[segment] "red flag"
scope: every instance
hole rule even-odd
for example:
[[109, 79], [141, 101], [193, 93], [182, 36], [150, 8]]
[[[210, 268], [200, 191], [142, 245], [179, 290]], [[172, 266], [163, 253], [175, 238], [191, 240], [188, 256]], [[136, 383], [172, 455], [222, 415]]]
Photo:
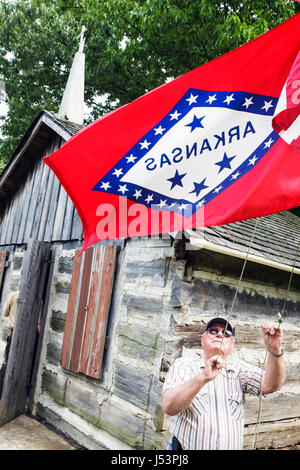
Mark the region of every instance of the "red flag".
[[300, 52], [299, 52], [293, 65], [290, 72], [280, 97], [276, 110], [278, 113], [273, 120], [273, 128], [285, 141], [295, 147], [300, 152]]
[[60, 150], [44, 160], [57, 176], [74, 202], [82, 221], [84, 233], [84, 249], [102, 239], [172, 232], [184, 228], [219, 225], [273, 213], [300, 205], [300, 155], [296, 148], [285, 141], [272, 127], [272, 120], [278, 113], [279, 100], [300, 48], [300, 13], [256, 39], [152, 91], [134, 101], [104, 116], [77, 133]]

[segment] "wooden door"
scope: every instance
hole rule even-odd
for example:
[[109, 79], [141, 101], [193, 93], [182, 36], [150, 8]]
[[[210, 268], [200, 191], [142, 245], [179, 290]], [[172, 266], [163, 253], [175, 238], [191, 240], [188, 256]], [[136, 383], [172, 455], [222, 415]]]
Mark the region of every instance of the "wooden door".
[[0, 425], [4, 425], [3, 424], [26, 411], [26, 404], [29, 393], [30, 382], [34, 365], [37, 335], [37, 325], [48, 275], [50, 252], [50, 244], [31, 239], [28, 244], [23, 266], [19, 292], [19, 303], [15, 325], [13, 332], [10, 351], [6, 370], [2, 396], [0, 402]]

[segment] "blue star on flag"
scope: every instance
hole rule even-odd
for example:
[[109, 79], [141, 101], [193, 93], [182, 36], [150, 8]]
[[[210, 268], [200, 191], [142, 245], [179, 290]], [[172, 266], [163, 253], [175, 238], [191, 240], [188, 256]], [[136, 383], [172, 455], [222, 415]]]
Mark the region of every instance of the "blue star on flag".
[[191, 132], [195, 130], [197, 128], [204, 128], [204, 126], [202, 124], [202, 120], [203, 120], [205, 116], [203, 116], [199, 118], [195, 115], [194, 114], [193, 121], [185, 126], [191, 126]]
[[194, 193], [195, 192], [197, 197], [203, 189], [207, 188], [209, 187], [205, 185], [205, 182], [206, 178], [205, 178], [199, 183], [194, 182], [194, 190], [192, 191], [190, 191], [190, 193]]
[[172, 183], [171, 190], [177, 185], [183, 187], [182, 180], [186, 174], [179, 174], [178, 170], [176, 170], [175, 175], [171, 178], [166, 179]]
[[231, 157], [227, 157], [227, 155], [225, 151], [223, 158], [224, 159], [219, 162], [216, 162], [215, 165], [218, 165], [220, 168], [218, 173], [219, 173], [224, 169], [226, 168], [231, 169], [231, 167], [230, 163], [236, 156]]

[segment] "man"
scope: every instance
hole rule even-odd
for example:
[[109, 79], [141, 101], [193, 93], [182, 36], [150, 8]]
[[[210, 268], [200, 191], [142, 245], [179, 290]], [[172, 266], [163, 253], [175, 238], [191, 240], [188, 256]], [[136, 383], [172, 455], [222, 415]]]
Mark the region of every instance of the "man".
[[243, 448], [243, 434], [244, 420], [243, 399], [246, 392], [260, 395], [260, 383], [262, 390], [262, 394], [268, 394], [278, 390], [282, 387], [285, 377], [285, 368], [283, 359], [282, 340], [282, 332], [272, 324], [261, 325], [264, 342], [269, 351], [264, 375], [261, 369], [241, 360], [233, 360], [229, 357], [235, 349], [235, 327], [223, 318], [214, 318], [208, 322], [201, 340], [203, 351], [203, 356], [184, 357], [176, 360], [168, 372], [163, 389], [162, 402], [162, 408], [164, 412], [172, 417], [171, 432], [174, 437], [168, 449], [179, 450], [239, 450]]

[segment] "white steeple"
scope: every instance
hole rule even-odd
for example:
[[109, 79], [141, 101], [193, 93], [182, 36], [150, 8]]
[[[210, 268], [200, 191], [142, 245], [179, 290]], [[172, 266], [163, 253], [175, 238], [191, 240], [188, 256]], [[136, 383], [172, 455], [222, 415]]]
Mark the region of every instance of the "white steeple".
[[80, 36], [79, 50], [76, 52], [71, 69], [58, 114], [58, 116], [77, 124], [83, 124], [84, 118], [84, 95], [85, 73], [85, 55], [83, 52], [85, 41], [84, 34], [86, 30], [86, 26], [82, 26], [82, 30]]

